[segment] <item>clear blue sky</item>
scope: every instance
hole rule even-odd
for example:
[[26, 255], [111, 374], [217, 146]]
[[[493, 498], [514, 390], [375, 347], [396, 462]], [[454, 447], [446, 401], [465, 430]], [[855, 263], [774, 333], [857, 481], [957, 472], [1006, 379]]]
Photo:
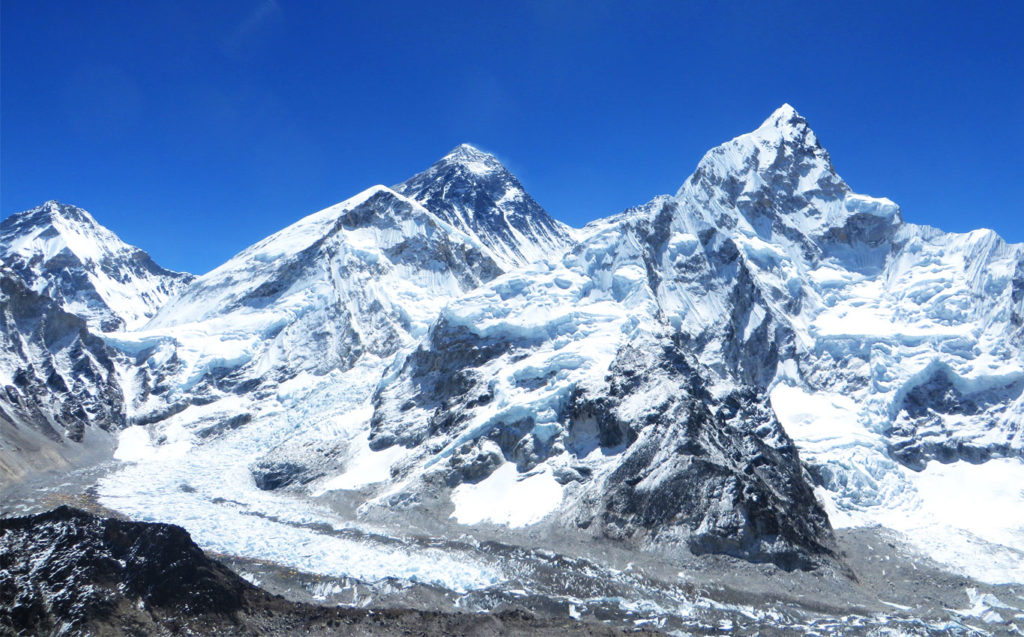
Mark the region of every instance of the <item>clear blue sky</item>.
[[551, 213], [574, 226], [677, 189], [708, 148], [755, 127], [782, 102], [790, 102], [807, 118], [831, 153], [836, 167], [856, 191], [895, 199], [909, 220], [958, 231], [990, 226], [1012, 241], [1024, 241], [1024, 2], [563, 2], [313, 2], [305, 0], [163, 1], [150, 2], [2, 0], [0, 212], [5, 216], [53, 198], [83, 206], [128, 241], [144, 248], [166, 267], [202, 273], [274, 230], [376, 183], [393, 184], [423, 169], [463, 140], [497, 154]]

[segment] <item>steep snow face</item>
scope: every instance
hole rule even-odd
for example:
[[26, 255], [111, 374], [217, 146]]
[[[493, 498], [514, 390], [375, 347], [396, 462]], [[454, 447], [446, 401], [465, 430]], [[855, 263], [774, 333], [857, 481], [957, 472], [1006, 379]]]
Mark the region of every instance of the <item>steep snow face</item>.
[[[879, 522], [905, 531], [941, 559], [958, 563], [978, 578], [1021, 582], [1022, 518], [1006, 513], [1024, 506], [1022, 494], [991, 491], [986, 477], [996, 466], [1015, 467], [1018, 482], [1023, 471], [1024, 367], [1019, 329], [1012, 319], [1015, 273], [1024, 254], [1023, 246], [1010, 246], [988, 231], [951, 235], [907, 225], [893, 235], [889, 255], [880, 271], [855, 271], [822, 264], [811, 273], [820, 273], [820, 287], [810, 288], [800, 331], [801, 343], [793, 365], [780, 368], [779, 387], [799, 388], [843, 409], [824, 409], [819, 430], [793, 423], [807, 434], [807, 458], [816, 465], [819, 481], [835, 505], [834, 521], [846, 524]], [[956, 475], [982, 501], [999, 528], [979, 524], [977, 517], [963, 517], [957, 525], [933, 514], [949, 505], [942, 489], [932, 488], [934, 475]], [[980, 567], [976, 545], [985, 542], [1012, 546], [1016, 551], [988, 548], [994, 557]], [[772, 393], [773, 401], [783, 413], [792, 410], [785, 394]], [[835, 437], [826, 444], [820, 438], [831, 426], [835, 422]]]
[[[623, 484], [653, 488], [608, 498], [596, 511], [606, 534], [657, 519], [658, 533], [688, 537], [692, 548], [712, 546], [751, 557], [786, 554], [777, 546], [713, 532], [771, 520], [805, 549], [826, 536], [779, 518], [748, 517], [755, 522], [719, 522], [706, 502], [689, 502], [688, 510], [702, 517], [687, 519], [662, 507], [666, 517], [621, 507], [621, 502], [674, 501], [663, 485], [678, 484], [684, 474], [692, 492], [723, 493], [735, 491], [709, 479], [711, 473], [688, 473], [674, 462], [694, 448], [714, 456], [715, 443], [701, 437], [699, 410], [685, 400], [700, 395], [713, 412], [729, 413], [714, 405], [751, 404], [767, 399], [809, 463], [819, 494], [842, 525], [882, 523], [916, 535], [915, 542], [938, 559], [995, 581], [1020, 581], [1020, 517], [1000, 517], [993, 512], [1020, 509], [1019, 492], [993, 492], [987, 506], [992, 524], [952, 526], [948, 517], [936, 518], [941, 476], [977, 477], [981, 494], [991, 473], [1010, 475], [1023, 464], [1020, 311], [1024, 248], [1006, 244], [990, 231], [954, 235], [903, 223], [898, 207], [886, 200], [854, 194], [836, 173], [806, 121], [786, 105], [757, 129], [709, 152], [675, 197], [659, 197], [648, 204], [590, 225], [580, 232], [581, 245], [558, 262], [504, 276], [447, 306], [429, 337], [375, 395], [370, 443], [375, 450], [398, 445], [414, 452], [391, 469], [406, 480], [383, 494], [378, 503], [389, 507], [406, 500], [401, 494], [419, 483], [491, 485], [491, 475], [510, 461], [522, 472], [523, 481], [544, 474], [560, 477], [568, 485], [559, 503], [576, 521], [592, 520], [576, 505], [601, 501]], [[466, 509], [488, 487], [456, 487], [456, 518], [463, 519], [536, 519], [529, 509], [520, 518]], [[786, 435], [776, 431], [770, 418], [744, 413], [735, 431], [753, 431], [785, 449]], [[998, 563], [978, 569], [977, 542], [1000, 545]], [[770, 462], [775, 479], [790, 485], [800, 481], [783, 457]], [[674, 357], [697, 357], [686, 366], [700, 381], [682, 382], [690, 373], [664, 372]], [[798, 489], [772, 505], [814, 509], [797, 495]], [[680, 453], [660, 457], [656, 449], [681, 441]], [[581, 396], [604, 396], [603, 404], [580, 408]], [[743, 497], [729, 498], [732, 514], [745, 510]], [[732, 450], [733, 457], [758, 457], [752, 449]], [[615, 386], [640, 378], [616, 399]], [[933, 463], [958, 463], [947, 472]], [[587, 462], [602, 461], [606, 474]]]
[[404, 196], [381, 185], [305, 218], [253, 246], [203, 277], [168, 305], [144, 330], [113, 335], [109, 339], [146, 362], [135, 386], [131, 410], [139, 425], [122, 433], [117, 455], [130, 465], [105, 479], [99, 490], [105, 505], [136, 516], [171, 521], [187, 527], [204, 547], [231, 554], [266, 559], [312, 572], [374, 580], [391, 576], [435, 583], [457, 590], [491, 586], [499, 575], [446, 557], [441, 550], [402, 549], [380, 542], [345, 539], [309, 527], [310, 523], [327, 521], [341, 529], [348, 524], [324, 508], [290, 497], [283, 487], [298, 487], [337, 469], [341, 459], [359, 474], [337, 483], [347, 487], [389, 477], [388, 471], [373, 471], [379, 462], [349, 463], [350, 452], [365, 448], [366, 403], [394, 357], [421, 339], [446, 302], [501, 274], [484, 247]]
[[[423, 335], [445, 302], [501, 273], [479, 243], [440, 220], [414, 202], [381, 185], [303, 219], [240, 253], [228, 262], [193, 282], [184, 292], [164, 306], [144, 330], [110, 336], [123, 348], [146, 355], [150, 368], [171, 393], [166, 399], [174, 401], [194, 391], [211, 391], [215, 388], [247, 391], [266, 381], [284, 380], [305, 372], [322, 375], [332, 370], [348, 370], [363, 356], [385, 360]], [[148, 390], [140, 397], [150, 400]]]
[[893, 203], [852, 193], [836, 174], [805, 120], [785, 105], [757, 130], [711, 151], [676, 196], [653, 201], [651, 213], [659, 236], [652, 248], [660, 304], [667, 318], [698, 352], [702, 361], [727, 379], [730, 372], [763, 388], [784, 382], [849, 392], [865, 390], [865, 421], [890, 442], [894, 458], [919, 470], [928, 459], [982, 461], [992, 456], [1020, 455], [1020, 328], [1015, 315], [1024, 247], [1008, 245], [989, 230], [957, 235], [903, 223]]
[[4, 263], [22, 277], [32, 289], [57, 301], [64, 310], [86, 319], [93, 330], [107, 331], [138, 328], [148, 321], [162, 305], [192, 279], [192, 275], [170, 271], [160, 267], [144, 251], [124, 243], [111, 231], [97, 223], [89, 213], [77, 207], [50, 201], [35, 209], [13, 215], [0, 224], [0, 254]]
[[[955, 235], [904, 223], [895, 203], [851, 192], [802, 116], [785, 105], [756, 130], [710, 151], [678, 192], [585, 227], [571, 243], [542, 233], [532, 206], [504, 208], [518, 184], [493, 158], [465, 146], [395, 190], [379, 187], [315, 214], [243, 252], [168, 303], [145, 329], [106, 337], [143, 363], [127, 382], [131, 415], [154, 431], [129, 430], [119, 454], [137, 464], [103, 481], [103, 503], [136, 515], [159, 515], [182, 524], [219, 550], [309, 567], [327, 559], [318, 552], [289, 556], [293, 546], [314, 547], [319, 539], [294, 528], [320, 518], [288, 493], [334, 494], [374, 523], [394, 520], [406, 506], [442, 518], [439, 523], [520, 526], [555, 523], [637, 543], [676, 542], [698, 553], [720, 552], [799, 568], [834, 552], [828, 514], [836, 525], [882, 524], [903, 531], [932, 556], [984, 579], [1022, 582], [1021, 516], [993, 514], [1022, 510], [1020, 491], [991, 487], [1021, 474], [1024, 251], [985, 231]], [[969, 509], [983, 524], [942, 514], [944, 492], [967, 504], [969, 490], [979, 494]], [[257, 532], [247, 526], [255, 511], [265, 522]], [[332, 574], [357, 566], [332, 562]], [[516, 492], [503, 510], [493, 502]]]
[[[433, 477], [449, 475], [451, 488], [480, 479], [481, 488], [453, 492], [458, 520], [523, 525], [554, 517], [605, 535], [643, 542], [647, 537], [684, 542], [697, 552], [723, 552], [797, 567], [832, 549], [828, 522], [805, 481], [794, 449], [763, 402], [749, 393], [709, 398], [695, 364], [674, 350], [646, 272], [648, 226], [613, 226], [563, 259], [526, 266], [504, 276], [482, 244], [395, 191], [379, 186], [286, 228], [203, 277], [165, 306], [145, 329], [107, 337], [145, 363], [130, 385], [130, 415], [151, 432], [128, 429], [117, 454], [132, 466], [104, 480], [100, 492], [103, 503], [122, 511], [178, 522], [218, 550], [322, 570], [327, 563], [322, 555], [302, 552], [320, 541], [318, 534], [294, 527], [326, 515], [288, 497], [295, 490], [357, 490], [370, 499], [362, 512], [387, 516], [407, 498], [437, 501]], [[487, 495], [519, 487], [521, 469], [533, 497], [516, 499], [523, 507], [506, 513], [477, 510]], [[332, 574], [359, 566], [333, 560]], [[265, 521], [253, 528], [253, 511]]]
[[817, 237], [829, 229], [843, 226], [847, 218], [856, 214], [865, 214], [899, 221], [898, 209], [891, 202], [852, 196], [849, 188], [834, 171], [829, 156], [803, 117], [787, 104], [778, 109], [755, 131], [738, 137], [709, 151], [700, 162], [695, 172], [677, 192], [677, 199], [693, 203], [696, 216], [729, 233], [756, 235], [767, 241], [778, 235], [793, 241], [799, 236]]
[[540, 260], [557, 258], [573, 244], [570, 228], [552, 218], [523, 188], [519, 181], [494, 156], [463, 143], [425, 171], [394, 187], [396, 191], [415, 200], [446, 222], [477, 239], [487, 247], [495, 260], [506, 271]]

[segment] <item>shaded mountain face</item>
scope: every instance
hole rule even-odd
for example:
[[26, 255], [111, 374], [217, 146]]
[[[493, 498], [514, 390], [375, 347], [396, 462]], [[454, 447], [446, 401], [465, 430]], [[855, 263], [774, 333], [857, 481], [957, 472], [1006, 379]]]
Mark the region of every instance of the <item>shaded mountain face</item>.
[[64, 310], [84, 318], [95, 332], [139, 328], [148, 321], [165, 302], [192, 279], [192, 275], [170, 271], [160, 267], [143, 251], [122, 242], [116, 235], [97, 223], [89, 213], [77, 207], [50, 201], [37, 208], [10, 216], [0, 224], [0, 258], [34, 290], [58, 302]]
[[573, 242], [571, 229], [551, 217], [524, 189], [518, 179], [493, 156], [463, 143], [425, 171], [394, 187], [396, 191], [416, 201], [447, 223], [476, 238], [486, 246], [497, 263], [506, 271], [540, 260], [554, 258], [566, 251]]
[[34, 470], [65, 467], [76, 464], [76, 458], [99, 448], [109, 452], [113, 441], [108, 434], [114, 434], [125, 425], [124, 395], [114, 362], [123, 356], [91, 332], [84, 319], [64, 311], [55, 301], [28, 288], [19, 276], [4, 267], [0, 272], [0, 379], [0, 477], [5, 481], [19, 478]]

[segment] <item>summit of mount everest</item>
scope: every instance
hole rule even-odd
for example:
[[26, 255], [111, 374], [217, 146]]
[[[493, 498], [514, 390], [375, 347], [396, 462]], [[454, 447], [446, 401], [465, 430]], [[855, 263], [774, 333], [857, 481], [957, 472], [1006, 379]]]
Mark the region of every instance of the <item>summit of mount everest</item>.
[[917, 634], [1013, 631], [1024, 610], [1024, 249], [985, 229], [958, 235], [905, 222], [895, 202], [853, 192], [806, 120], [787, 103], [755, 129], [709, 150], [677, 191], [574, 230], [549, 215], [496, 157], [464, 143], [401, 185], [377, 186], [296, 221], [200, 277], [165, 270], [74, 206], [50, 202], [0, 223], [0, 326], [4, 343], [0, 364], [0, 479], [5, 515], [35, 513], [49, 494], [81, 493], [95, 508], [139, 521], [181, 525], [201, 547], [253, 580], [298, 601], [484, 612], [517, 604], [532, 612], [688, 633], [726, 625], [745, 635], [764, 629], [833, 635], [895, 628]]
[[525, 190], [517, 178], [495, 157], [468, 144], [461, 144], [425, 171], [394, 187], [396, 191], [416, 201], [453, 226], [479, 239], [490, 251], [495, 260], [507, 270], [555, 256], [563, 252], [573, 243], [572, 230], [564, 224], [553, 219]]

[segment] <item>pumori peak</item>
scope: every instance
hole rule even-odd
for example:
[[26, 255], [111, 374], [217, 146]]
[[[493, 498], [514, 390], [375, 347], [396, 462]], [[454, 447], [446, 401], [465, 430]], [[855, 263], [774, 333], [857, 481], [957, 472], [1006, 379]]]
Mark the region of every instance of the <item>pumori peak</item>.
[[78, 207], [51, 200], [33, 209], [12, 215], [0, 223], [0, 257], [33, 291], [46, 294], [58, 302], [64, 310], [85, 318], [92, 327], [103, 331], [139, 327], [155, 314], [156, 310], [191, 279], [192, 275], [166, 270], [155, 263], [147, 253], [122, 241], [117, 235], [97, 222], [88, 212]]
[[[64, 239], [62, 246], [81, 251], [89, 250], [90, 246], [81, 242], [69, 241], [71, 235], [87, 233], [103, 239], [119, 241], [115, 235], [97, 222], [91, 214], [76, 206], [65, 204], [55, 200], [49, 200], [35, 208], [11, 215], [0, 224], [0, 240], [6, 248], [8, 241], [13, 241], [18, 237], [36, 236], [42, 234], [49, 238], [60, 237]], [[25, 249], [30, 244], [22, 242], [18, 245]]]

